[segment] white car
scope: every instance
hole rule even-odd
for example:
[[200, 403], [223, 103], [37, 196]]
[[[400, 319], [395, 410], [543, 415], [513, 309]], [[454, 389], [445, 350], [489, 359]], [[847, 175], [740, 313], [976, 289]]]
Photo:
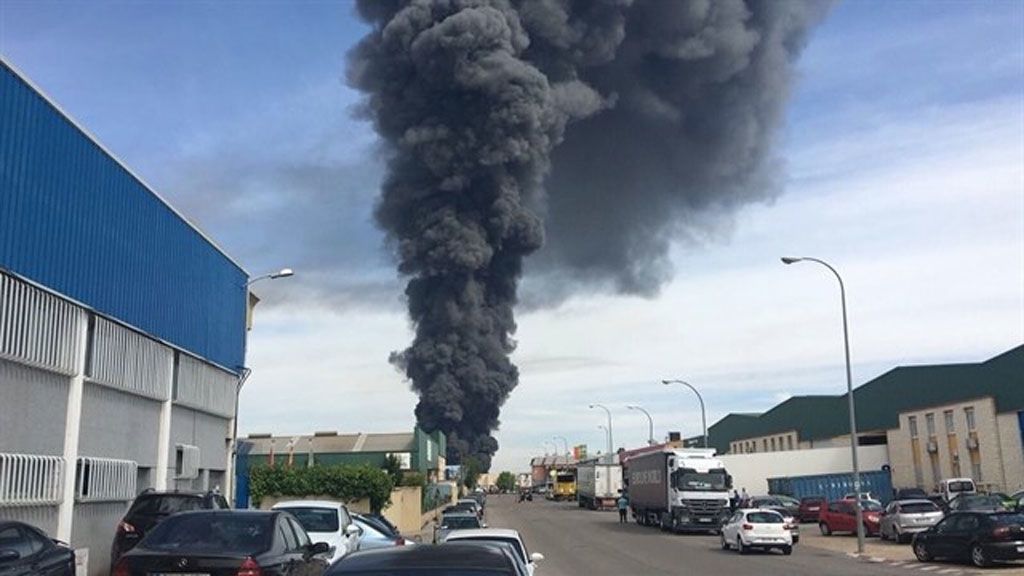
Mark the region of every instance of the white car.
[[790, 529], [782, 515], [775, 511], [767, 509], [742, 509], [736, 511], [721, 529], [721, 546], [725, 550], [735, 547], [742, 555], [753, 549], [769, 550], [774, 548], [780, 550], [786, 555], [792, 554], [793, 542]]
[[447, 536], [445, 542], [477, 541], [496, 542], [511, 544], [527, 568], [530, 576], [534, 575], [536, 564], [544, 559], [543, 555], [537, 552], [529, 553], [522, 539], [517, 531], [512, 529], [471, 529], [455, 531]]
[[287, 511], [295, 517], [307, 532], [313, 542], [325, 542], [329, 544], [328, 560], [332, 563], [350, 553], [359, 550], [362, 531], [354, 523], [346, 506], [342, 503], [330, 501], [303, 500], [279, 502], [271, 509]]

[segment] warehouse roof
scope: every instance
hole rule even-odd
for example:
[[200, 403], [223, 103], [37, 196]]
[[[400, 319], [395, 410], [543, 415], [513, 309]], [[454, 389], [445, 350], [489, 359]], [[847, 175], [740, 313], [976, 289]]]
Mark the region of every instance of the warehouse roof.
[[[910, 366], [897, 367], [855, 389], [858, 429], [862, 431], [882, 430], [897, 428], [899, 413], [927, 407], [954, 403], [981, 397], [993, 397], [998, 412], [1024, 410], [1024, 344], [981, 363]], [[730, 442], [796, 430], [801, 440], [816, 440], [843, 436], [848, 430], [847, 394], [833, 396], [794, 396], [762, 414], [729, 414], [710, 427], [709, 433], [713, 445], [722, 453], [728, 451]]]

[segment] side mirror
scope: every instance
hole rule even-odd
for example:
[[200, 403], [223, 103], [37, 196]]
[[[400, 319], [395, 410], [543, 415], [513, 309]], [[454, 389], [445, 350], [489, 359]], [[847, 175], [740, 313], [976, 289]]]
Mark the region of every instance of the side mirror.
[[0, 563], [12, 562], [17, 560], [21, 558], [20, 554], [17, 550], [9, 549], [2, 549], [0, 552]]
[[354, 524], [350, 524], [344, 529], [345, 534], [350, 536], [353, 535], [357, 535], [361, 534], [361, 529]]
[[540, 553], [535, 552], [530, 555], [530, 558], [531, 562], [539, 562], [545, 559], [544, 555]]
[[330, 545], [325, 542], [318, 542], [310, 545], [308, 549], [309, 556], [328, 553], [330, 550]]

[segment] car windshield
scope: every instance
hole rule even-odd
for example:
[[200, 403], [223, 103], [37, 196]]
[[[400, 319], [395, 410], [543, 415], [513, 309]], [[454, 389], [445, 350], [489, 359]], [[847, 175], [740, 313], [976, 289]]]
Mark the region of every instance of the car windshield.
[[269, 515], [237, 514], [217, 513], [219, 514], [188, 514], [173, 516], [161, 523], [140, 543], [139, 548], [157, 551], [172, 551], [178, 553], [211, 553], [241, 555], [255, 555], [269, 548], [271, 538], [273, 518]]
[[168, 515], [180, 512], [188, 511], [201, 510], [205, 508], [202, 498], [198, 496], [180, 495], [160, 495], [156, 496], [143, 498], [137, 501], [130, 514], [147, 515]]
[[726, 474], [717, 472], [708, 473], [687, 472], [677, 475], [676, 487], [681, 490], [688, 491], [721, 491], [727, 489]]
[[783, 505], [788, 506], [792, 506], [799, 505], [800, 501], [799, 501], [794, 498], [786, 496], [781, 495], [776, 497]]
[[920, 503], [912, 503], [902, 504], [899, 510], [903, 513], [927, 513], [940, 511], [939, 509], [935, 504], [922, 502]]
[[281, 509], [291, 513], [300, 523], [307, 532], [333, 533], [339, 531], [339, 518], [338, 511], [335, 509], [320, 507], [282, 507]]
[[953, 482], [948, 482], [948, 492], [958, 492], [971, 491], [975, 489], [973, 482], [967, 481], [957, 481]]
[[880, 511], [884, 508], [877, 502], [873, 501], [868, 501], [862, 500], [860, 503], [862, 509], [866, 511]]
[[444, 516], [441, 523], [443, 528], [456, 529], [480, 528], [479, 520], [474, 516], [453, 516]]
[[561, 474], [557, 476], [557, 482], [566, 483], [575, 481], [575, 476], [568, 474]]
[[388, 538], [388, 536], [375, 527], [360, 519], [354, 517], [353, 522], [363, 530], [363, 538], [372, 539], [383, 539]]
[[769, 524], [779, 524], [784, 523], [784, 519], [780, 514], [771, 512], [754, 512], [746, 514], [747, 521], [752, 523]]

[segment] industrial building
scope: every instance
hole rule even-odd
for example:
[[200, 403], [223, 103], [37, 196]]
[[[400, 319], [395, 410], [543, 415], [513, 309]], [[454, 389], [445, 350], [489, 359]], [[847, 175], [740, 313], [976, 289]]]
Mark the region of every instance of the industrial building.
[[0, 519], [23, 520], [72, 545], [92, 575], [109, 573], [109, 549], [118, 523], [131, 500], [145, 488], [229, 489], [231, 438], [240, 376], [244, 373], [248, 274], [6, 61], [0, 62]]
[[[859, 447], [884, 447], [894, 486], [933, 489], [944, 478], [967, 476], [989, 489], [1013, 492], [1024, 487], [1024, 346], [1019, 346], [980, 363], [896, 367], [854, 389]], [[729, 414], [709, 428], [710, 442], [719, 452], [732, 455], [752, 455], [787, 451], [849, 447], [850, 443], [848, 401], [847, 395], [829, 396], [799, 396], [788, 399], [763, 414]]]

